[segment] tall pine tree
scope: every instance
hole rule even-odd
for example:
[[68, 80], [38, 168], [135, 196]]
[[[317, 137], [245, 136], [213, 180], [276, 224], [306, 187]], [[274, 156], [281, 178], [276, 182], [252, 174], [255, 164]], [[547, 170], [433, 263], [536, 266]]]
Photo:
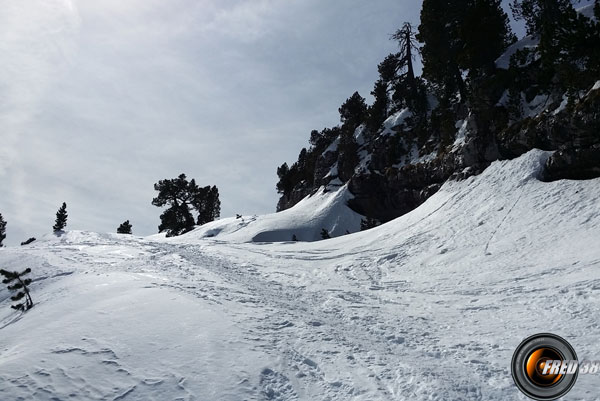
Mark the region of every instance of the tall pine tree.
[[424, 0], [421, 11], [421, 19], [416, 38], [423, 44], [421, 51], [423, 66], [423, 76], [436, 87], [443, 100], [451, 100], [455, 93], [459, 92], [462, 102], [466, 97], [466, 88], [458, 62], [458, 55], [464, 45], [459, 36], [459, 31], [468, 2], [467, 0]]
[[511, 7], [515, 18], [525, 21], [527, 33], [539, 39], [538, 52], [540, 56], [541, 66], [539, 77], [539, 82], [543, 88], [565, 90], [572, 94], [577, 94], [577, 92], [589, 85], [597, 79], [596, 73], [599, 69], [600, 45], [598, 25], [577, 12], [574, 8], [570, 0], [513, 0]]
[[468, 71], [470, 77], [488, 74], [495, 68], [494, 62], [516, 38], [511, 31], [508, 17], [502, 8], [500, 0], [424, 0], [421, 15], [421, 22], [417, 39], [423, 43], [421, 51], [423, 62], [423, 76], [438, 88], [443, 100], [449, 99], [458, 91], [462, 101], [466, 100], [466, 85], [462, 74]]
[[544, 66], [550, 68], [556, 63], [562, 51], [565, 51], [570, 37], [577, 28], [578, 15], [572, 5], [570, 0], [513, 0], [511, 7], [514, 17], [525, 22], [527, 33], [539, 39], [539, 45], [538, 49]]
[[197, 225], [202, 225], [215, 220], [220, 216], [220, 204], [218, 188], [215, 186], [207, 186], [202, 188], [198, 188], [192, 204], [198, 212]]
[[346, 127], [353, 132], [360, 124], [364, 122], [367, 116], [367, 105], [365, 99], [357, 92], [356, 92], [350, 97], [340, 106], [339, 111], [341, 121], [344, 127]]
[[67, 206], [65, 202], [64, 201], [62, 205], [59, 209], [56, 214], [55, 226], [54, 224], [53, 229], [55, 233], [63, 231], [67, 224], [67, 219], [68, 215], [66, 210]]
[[392, 35], [392, 39], [396, 40], [400, 48], [400, 62], [401, 68], [406, 68], [406, 77], [405, 82], [411, 91], [412, 97], [416, 98], [417, 94], [417, 85], [414, 72], [413, 61], [416, 52], [418, 52], [418, 47], [416, 37], [413, 26], [409, 22], [405, 22], [401, 28]]
[[495, 61], [505, 50], [508, 46], [516, 41], [516, 37], [512, 32], [509, 18], [503, 9], [500, 0], [470, 0], [468, 6], [464, 11], [458, 31], [458, 40], [463, 44], [458, 53], [458, 64], [461, 69], [469, 72], [470, 76], [489, 74], [495, 69]]
[[[195, 223], [202, 224], [211, 221], [220, 216], [220, 202], [217, 186], [198, 187], [194, 179], [188, 181], [184, 173], [177, 177], [178, 178], [161, 180], [154, 185], [154, 189], [160, 193], [152, 200], [152, 204], [159, 207], [166, 206], [170, 206], [160, 215], [161, 223], [158, 228], [160, 233], [166, 231], [167, 236], [176, 236], [189, 231], [194, 227]], [[192, 214], [191, 208], [198, 212], [198, 216], [197, 221]]]
[[3, 245], [3, 242], [6, 237], [6, 227], [7, 223], [4, 219], [1, 213], [0, 214], [0, 247], [4, 246]]

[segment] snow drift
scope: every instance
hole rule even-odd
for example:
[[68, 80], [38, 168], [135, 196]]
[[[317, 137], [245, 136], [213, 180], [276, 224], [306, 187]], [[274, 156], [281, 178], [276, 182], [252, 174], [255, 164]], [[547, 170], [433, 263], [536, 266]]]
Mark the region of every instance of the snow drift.
[[347, 202], [352, 196], [345, 185], [341, 187], [321, 187], [316, 193], [305, 198], [293, 207], [278, 213], [256, 216], [243, 216], [239, 218], [227, 218], [206, 224], [189, 233], [185, 238], [190, 239], [214, 237], [220, 240], [239, 242], [273, 242], [292, 241], [294, 237], [299, 241], [311, 241], [322, 240], [321, 232], [324, 228], [333, 237], [355, 232], [360, 230], [360, 224], [363, 216], [353, 211], [347, 206]]

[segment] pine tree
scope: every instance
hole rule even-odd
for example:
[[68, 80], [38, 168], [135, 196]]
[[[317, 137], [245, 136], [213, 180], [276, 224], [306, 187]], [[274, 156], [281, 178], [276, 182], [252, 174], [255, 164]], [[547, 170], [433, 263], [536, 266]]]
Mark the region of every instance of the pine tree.
[[[158, 196], [152, 200], [152, 204], [159, 207], [166, 206], [170, 207], [160, 215], [161, 223], [158, 228], [160, 232], [166, 231], [168, 236], [176, 236], [189, 231], [194, 227], [195, 223], [202, 224], [211, 221], [220, 216], [220, 202], [217, 186], [198, 187], [194, 179], [188, 181], [184, 173], [177, 177], [178, 178], [161, 180], [154, 185], [154, 189], [159, 192]], [[189, 209], [192, 208], [198, 212], [198, 218], [196, 220]]]
[[62, 205], [59, 209], [56, 214], [56, 217], [55, 224], [53, 227], [53, 231], [56, 233], [62, 231], [66, 227], [67, 223], [67, 218], [68, 216], [66, 208], [67, 206], [65, 202], [64, 201]]
[[470, 75], [487, 74], [491, 73], [495, 67], [495, 61], [504, 51], [508, 46], [516, 41], [516, 37], [511, 31], [509, 18], [502, 7], [501, 0], [470, 0], [468, 6], [464, 11], [458, 31], [458, 37], [463, 46], [458, 52], [458, 60], [459, 66], [462, 70], [469, 71]]
[[577, 23], [577, 14], [572, 5], [570, 0], [513, 0], [511, 7], [515, 19], [522, 20], [525, 22], [528, 34], [538, 37], [540, 41], [539, 46], [539, 50], [542, 57], [542, 62], [546, 65], [551, 65], [558, 57], [565, 46], [568, 36], [572, 35]]
[[375, 99], [373, 103], [369, 108], [368, 126], [373, 131], [378, 129], [388, 116], [388, 112], [390, 107], [390, 101], [388, 91], [388, 85], [383, 80], [379, 79], [375, 84], [374, 88], [371, 94]]
[[396, 40], [400, 48], [400, 58], [399, 60], [401, 68], [406, 68], [406, 82], [412, 93], [412, 97], [416, 98], [417, 94], [417, 84], [414, 72], [413, 61], [414, 56], [418, 51], [418, 47], [416, 37], [413, 26], [409, 22], [405, 22], [402, 27], [392, 35], [392, 39]]
[[341, 181], [346, 182], [351, 178], [354, 173], [355, 169], [359, 162], [358, 149], [358, 145], [355, 139], [353, 131], [347, 130], [340, 135], [340, 139], [338, 147], [338, 176]]
[[293, 183], [289, 168], [287, 163], [283, 163], [280, 167], [277, 168], [277, 176], [280, 178], [276, 185], [277, 192], [281, 194], [288, 194], [293, 188]]
[[513, 0], [510, 6], [515, 19], [522, 20], [525, 22], [528, 35], [541, 36], [555, 34], [557, 29], [567, 29], [568, 25], [560, 27], [565, 22], [572, 18], [574, 9], [570, 0]]
[[117, 233], [120, 234], [132, 234], [132, 226], [129, 221], [130, 220], [127, 220], [121, 224], [120, 225], [117, 229]]
[[323, 227], [320, 234], [322, 239], [330, 239], [331, 237], [328, 231], [324, 228]]
[[[516, 39], [510, 28], [509, 19], [502, 7], [501, 0], [424, 0], [421, 15], [421, 20], [417, 39], [423, 43], [421, 50], [423, 62], [423, 77], [427, 79], [437, 91], [443, 107], [455, 102], [454, 97], [458, 92], [461, 102], [467, 101], [471, 92], [466, 89], [471, 87], [474, 81], [482, 77], [489, 77], [495, 69], [495, 61], [503, 52], [509, 44], [513, 43]], [[465, 82], [464, 76], [467, 71], [470, 82]]]
[[354, 94], [345, 101], [339, 109], [340, 119], [343, 125], [349, 128], [349, 130], [353, 131], [362, 123], [366, 120], [367, 114], [367, 105], [365, 100], [358, 92], [354, 92]]
[[1, 213], [0, 214], [0, 247], [4, 246], [3, 245], [3, 242], [6, 237], [6, 227], [7, 223], [4, 219]]
[[25, 311], [30, 309], [34, 306], [28, 287], [32, 282], [31, 278], [23, 279], [23, 277], [32, 271], [29, 267], [20, 273], [16, 272], [11, 272], [0, 268], [0, 275], [5, 277], [2, 282], [5, 284], [9, 284], [16, 280], [15, 284], [7, 286], [8, 290], [13, 291], [17, 291], [16, 295], [11, 297], [11, 301], [19, 301], [25, 297], [25, 301], [11, 306], [14, 309]]
[[192, 203], [198, 212], [197, 225], [202, 225], [215, 220], [220, 216], [220, 204], [218, 188], [215, 186], [208, 186], [196, 189], [196, 194]]
[[542, 88], [566, 89], [570, 94], [576, 96], [579, 91], [597, 79], [597, 73], [600, 69], [600, 42], [598, 38], [599, 32], [597, 28], [597, 24], [592, 22], [582, 15], [576, 12], [570, 0], [513, 0], [511, 7], [515, 18], [525, 21], [528, 34], [535, 36], [540, 40], [537, 50], [541, 62], [538, 83]]
[[459, 36], [459, 30], [468, 4], [468, 0], [424, 0], [421, 11], [421, 20], [416, 38], [423, 44], [421, 51], [423, 66], [423, 77], [436, 86], [443, 99], [451, 99], [458, 90], [463, 102], [466, 97], [466, 88], [458, 62], [458, 54], [464, 45]]

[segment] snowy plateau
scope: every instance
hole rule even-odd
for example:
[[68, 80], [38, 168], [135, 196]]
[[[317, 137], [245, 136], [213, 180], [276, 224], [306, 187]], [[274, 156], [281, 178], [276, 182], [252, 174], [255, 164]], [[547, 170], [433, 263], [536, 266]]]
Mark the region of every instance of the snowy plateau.
[[[32, 267], [34, 280], [31, 290], [35, 306], [25, 314], [11, 310], [8, 290], [0, 289], [0, 400], [486, 400], [525, 400], [511, 379], [510, 363], [514, 350], [525, 337], [540, 332], [552, 332], [570, 340], [580, 359], [600, 360], [600, 180], [542, 182], [537, 178], [549, 153], [534, 150], [514, 160], [495, 162], [480, 175], [448, 183], [416, 210], [377, 228], [322, 241], [312, 241], [325, 222], [334, 225], [338, 217], [357, 225], [361, 218], [346, 208], [347, 189], [315, 194], [284, 213], [219, 220], [176, 238], [134, 236], [71, 231], [59, 236], [49, 235], [27, 246], [0, 248], [0, 267], [11, 270]], [[580, 375], [567, 400], [600, 400], [600, 375]], [[295, 233], [303, 242], [290, 242]]]

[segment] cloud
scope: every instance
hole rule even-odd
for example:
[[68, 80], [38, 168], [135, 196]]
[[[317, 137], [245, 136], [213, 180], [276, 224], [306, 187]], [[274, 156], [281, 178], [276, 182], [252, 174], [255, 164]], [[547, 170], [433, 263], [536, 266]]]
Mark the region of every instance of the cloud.
[[357, 0], [305, 1], [263, 0], [171, 0], [93, 0], [31, 0], [27, 2], [0, 0], [3, 11], [0, 15], [0, 103], [1, 136], [0, 183], [4, 191], [0, 201], [0, 211], [8, 221], [9, 245], [50, 231], [56, 210], [64, 200], [69, 204], [69, 228], [114, 232], [119, 223], [129, 218], [137, 234], [155, 233], [161, 211], [150, 204], [155, 181], [185, 173], [203, 185], [216, 184], [220, 189], [223, 215], [273, 212], [277, 201], [275, 168], [283, 162], [295, 160], [302, 146], [307, 146], [308, 132], [338, 123], [337, 107], [356, 90], [367, 96], [377, 76], [376, 63], [396, 47], [387, 37], [404, 20], [417, 21], [419, 6], [413, 2], [389, 0], [367, 4]]

